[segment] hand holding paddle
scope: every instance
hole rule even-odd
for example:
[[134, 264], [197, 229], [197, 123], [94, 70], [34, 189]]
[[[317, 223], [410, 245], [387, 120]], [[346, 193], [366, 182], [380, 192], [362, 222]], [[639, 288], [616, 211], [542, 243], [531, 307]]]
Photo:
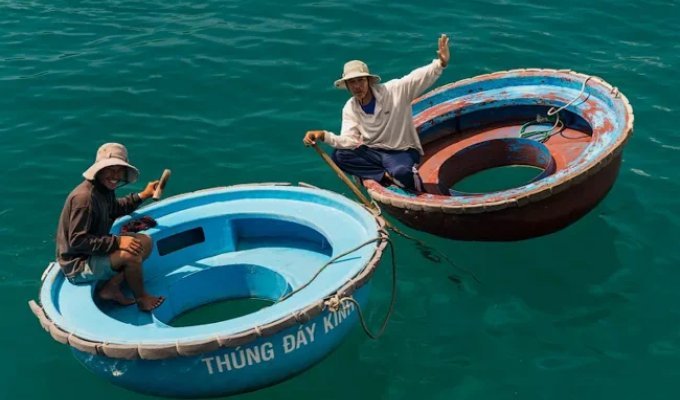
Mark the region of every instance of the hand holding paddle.
[[171, 174], [171, 170], [167, 169], [166, 168], [163, 172], [161, 177], [157, 185], [152, 198], [153, 198], [154, 201], [158, 201], [161, 197], [165, 186]]
[[[476, 281], [480, 283], [479, 279], [471, 272], [458, 266], [444, 253], [436, 249], [431, 247], [421, 240], [406, 234], [400, 230], [386, 219], [384, 219], [385, 227], [390, 230], [403, 237], [414, 242], [423, 256], [437, 263], [441, 261], [440, 257], [447, 261], [453, 267], [463, 271], [468, 274]], [[310, 144], [317, 153], [360, 200], [366, 207], [377, 213], [381, 212], [380, 208], [375, 203], [370, 201], [361, 191], [346, 175], [335, 163], [330, 156], [323, 151], [315, 142]], [[457, 276], [453, 278], [460, 280]]]
[[317, 141], [322, 140], [320, 141], [324, 141], [325, 137], [325, 131], [321, 130], [311, 130], [307, 132], [306, 133], [303, 139], [303, 144], [304, 142], [305, 146], [310, 146], [314, 145], [315, 146]]

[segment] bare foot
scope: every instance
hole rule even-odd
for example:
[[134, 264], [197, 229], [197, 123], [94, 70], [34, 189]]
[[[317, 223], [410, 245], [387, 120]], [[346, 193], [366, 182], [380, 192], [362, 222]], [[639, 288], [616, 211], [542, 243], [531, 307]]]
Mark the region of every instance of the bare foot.
[[152, 310], [156, 308], [162, 304], [165, 298], [162, 296], [156, 296], [144, 295], [146, 296], [138, 297], [137, 302], [138, 308], [142, 311], [150, 312]]
[[394, 182], [394, 180], [389, 173], [385, 172], [382, 178], [379, 183], [383, 186], [386, 187], [387, 187], [391, 186]]
[[113, 301], [123, 306], [128, 306], [134, 304], [136, 302], [133, 298], [129, 298], [125, 296], [117, 285], [105, 284], [101, 289], [98, 294], [101, 299], [109, 301]]

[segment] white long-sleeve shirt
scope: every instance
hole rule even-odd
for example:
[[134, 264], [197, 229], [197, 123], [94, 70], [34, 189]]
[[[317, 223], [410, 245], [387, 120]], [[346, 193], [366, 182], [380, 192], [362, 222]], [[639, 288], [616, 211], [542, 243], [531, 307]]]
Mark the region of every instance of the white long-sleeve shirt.
[[376, 101], [374, 114], [368, 114], [363, 111], [359, 102], [355, 97], [351, 97], [344, 106], [342, 112], [342, 123], [340, 135], [325, 130], [324, 141], [334, 148], [341, 149], [353, 149], [363, 145], [374, 148], [392, 150], [406, 150], [410, 148], [417, 149], [422, 156], [423, 150], [413, 122], [411, 102], [420, 95], [438, 79], [443, 70], [439, 59], [435, 59], [430, 64], [416, 69], [404, 77], [391, 80], [383, 84], [372, 85], [371, 89]]

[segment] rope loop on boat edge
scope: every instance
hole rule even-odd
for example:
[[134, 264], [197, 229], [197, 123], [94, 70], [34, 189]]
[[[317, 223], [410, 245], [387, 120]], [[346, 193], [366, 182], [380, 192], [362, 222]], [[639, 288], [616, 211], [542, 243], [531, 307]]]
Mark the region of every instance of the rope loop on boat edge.
[[[519, 132], [519, 137], [531, 139], [537, 136], [539, 136], [536, 140], [542, 143], [546, 142], [549, 138], [563, 130], [565, 125], [561, 120], [559, 112], [565, 109], [576, 101], [584, 94], [587, 82], [593, 77], [589, 75], [583, 82], [579, 94], [567, 103], [559, 108], [552, 106], [547, 112], [545, 117], [537, 115], [535, 120], [526, 123], [521, 126]], [[547, 122], [553, 122], [553, 126], [551, 128], [527, 132], [526, 129], [534, 125], [541, 125]]]
[[582, 96], [585, 90], [587, 82], [593, 77], [591, 76], [587, 76], [587, 77], [583, 82], [579, 94], [570, 101], [561, 107], [555, 109], [555, 107], [551, 107], [548, 111], [547, 114], [548, 116], [552, 116], [557, 113], [558, 113], [568, 107]]
[[371, 203], [372, 207], [363, 206], [366, 208], [374, 215], [379, 218], [382, 214], [382, 210], [379, 204], [372, 198], [371, 199]]
[[397, 278], [396, 277], [396, 263], [393, 243], [385, 236], [385, 240], [389, 246], [391, 259], [392, 270], [391, 291], [391, 296], [389, 308], [377, 333], [374, 333], [369, 329], [360, 305], [351, 295], [340, 297], [337, 293], [324, 301], [324, 305], [330, 312], [336, 312], [339, 310], [343, 303], [353, 303], [357, 309], [361, 326], [368, 337], [375, 340], [382, 336], [392, 315], [396, 301]]
[[379, 236], [368, 240], [363, 243], [340, 254], [332, 258], [319, 268], [319, 270], [305, 283], [296, 289], [279, 298], [275, 303], [278, 303], [287, 299], [309, 286], [324, 270], [339, 259], [356, 251], [372, 243], [386, 241], [392, 249], [392, 244], [382, 226], [378, 231], [379, 232]]
[[335, 295], [325, 301], [324, 300], [324, 305], [329, 311], [333, 312], [337, 312], [339, 309], [341, 302], [339, 296]]

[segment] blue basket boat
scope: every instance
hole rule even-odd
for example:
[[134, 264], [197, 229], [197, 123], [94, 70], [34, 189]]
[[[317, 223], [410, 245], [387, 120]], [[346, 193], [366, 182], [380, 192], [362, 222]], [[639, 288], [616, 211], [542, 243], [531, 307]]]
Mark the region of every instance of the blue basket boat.
[[[210, 189], [174, 197], [141, 209], [134, 215], [119, 219], [111, 230], [117, 234], [125, 222], [142, 215], [152, 216], [159, 225], [144, 232], [153, 238], [154, 248], [144, 265], [145, 284], [149, 292], [167, 297], [165, 302], [151, 313], [142, 312], [134, 307], [106, 307], [95, 300], [94, 285], [73, 285], [65, 278], [57, 264], [50, 264], [44, 274], [38, 303], [31, 301], [30, 306], [42, 325], [56, 341], [69, 345], [74, 355], [87, 369], [117, 385], [146, 394], [176, 397], [204, 397], [226, 395], [255, 390], [292, 377], [317, 363], [339, 345], [358, 320], [359, 306], [365, 305], [370, 289], [370, 281], [387, 243], [383, 220], [343, 196], [320, 189], [279, 184], [262, 184]], [[249, 314], [214, 323], [181, 327], [170, 326], [172, 320], [184, 312], [218, 300], [252, 298], [271, 300], [274, 304]], [[357, 303], [340, 301], [340, 307], [331, 307], [327, 300], [349, 298]]]

